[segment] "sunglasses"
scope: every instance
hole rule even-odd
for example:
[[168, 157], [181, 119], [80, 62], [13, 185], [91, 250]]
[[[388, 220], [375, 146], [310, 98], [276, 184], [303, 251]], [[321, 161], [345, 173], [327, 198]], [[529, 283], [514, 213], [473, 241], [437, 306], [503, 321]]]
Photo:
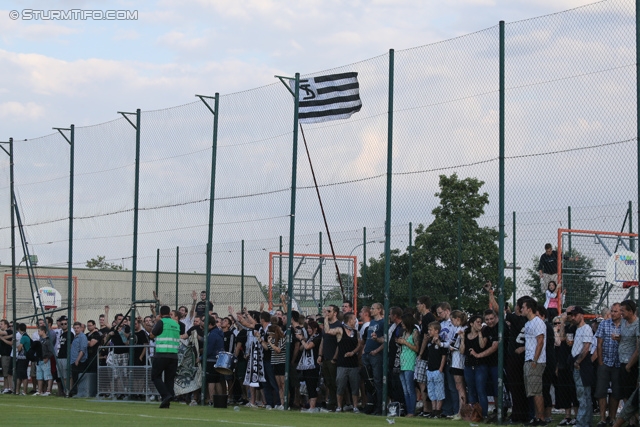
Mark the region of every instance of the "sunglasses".
[[61, 325], [66, 325], [69, 323], [65, 322], [61, 322]]
[[552, 324], [557, 325], [561, 325], [561, 322], [555, 322]]

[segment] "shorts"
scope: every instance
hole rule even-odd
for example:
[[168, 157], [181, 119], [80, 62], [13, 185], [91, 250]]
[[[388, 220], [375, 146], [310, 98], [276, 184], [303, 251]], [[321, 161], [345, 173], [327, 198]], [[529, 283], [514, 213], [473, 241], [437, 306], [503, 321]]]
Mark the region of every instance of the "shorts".
[[450, 374], [454, 376], [460, 376], [464, 377], [464, 369], [450, 367], [449, 369]]
[[445, 392], [444, 373], [439, 371], [427, 371], [427, 390], [430, 401], [441, 401], [445, 399]]
[[346, 395], [347, 384], [350, 384], [351, 394], [357, 395], [359, 390], [360, 374], [359, 376], [360, 367], [337, 367], [336, 385], [337, 387], [337, 395], [342, 396]]
[[630, 372], [626, 372], [626, 364], [621, 363], [620, 370], [620, 374], [621, 396], [622, 399], [629, 399], [633, 393], [637, 386], [638, 370], [638, 364], [634, 365], [630, 370]]
[[5, 377], [7, 377], [13, 374], [13, 368], [12, 357], [10, 356], [1, 356], [1, 363], [3, 375]]
[[536, 396], [542, 396], [543, 392], [543, 381], [542, 377], [547, 363], [537, 363], [535, 367], [533, 367], [533, 361], [526, 361], [524, 365], [524, 376], [525, 388], [527, 397]]
[[275, 376], [284, 376], [285, 374], [285, 363], [281, 363], [279, 364], [272, 364], [273, 371]]
[[600, 365], [597, 369], [597, 377], [594, 397], [598, 399], [607, 397], [609, 387], [611, 384], [612, 396], [614, 399], [619, 400], [621, 396], [620, 377], [620, 368], [612, 367], [605, 365]]
[[219, 372], [215, 370], [215, 361], [211, 360], [208, 360], [206, 366], [206, 381], [208, 384], [215, 383], [219, 383], [222, 381], [223, 375], [219, 373]]
[[17, 359], [16, 362], [16, 368], [14, 374], [16, 379], [19, 380], [24, 380], [28, 379], [28, 361], [25, 359]]
[[427, 381], [427, 362], [428, 361], [417, 358], [416, 361], [414, 372], [414, 376], [415, 380], [419, 383], [426, 383]]
[[36, 379], [40, 381], [41, 380], [42, 380], [46, 381], [54, 379], [51, 373], [51, 362], [49, 361], [45, 362], [40, 360], [37, 364], [36, 373]]

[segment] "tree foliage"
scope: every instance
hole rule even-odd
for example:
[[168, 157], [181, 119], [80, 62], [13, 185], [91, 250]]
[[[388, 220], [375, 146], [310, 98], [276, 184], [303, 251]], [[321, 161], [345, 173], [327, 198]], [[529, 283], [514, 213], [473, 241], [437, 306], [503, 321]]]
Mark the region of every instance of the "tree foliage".
[[119, 270], [123, 270], [122, 265], [107, 262], [105, 256], [98, 255], [97, 257], [86, 261], [86, 267], [92, 269], [104, 269]]
[[[492, 228], [478, 226], [477, 219], [483, 215], [485, 207], [489, 202], [489, 194], [480, 191], [484, 182], [474, 178], [459, 179], [456, 173], [448, 177], [442, 174], [439, 181], [440, 191], [434, 195], [440, 199], [439, 205], [431, 211], [435, 219], [427, 226], [420, 224], [415, 231], [415, 242], [412, 252], [412, 287], [413, 305], [417, 296], [425, 294], [431, 297], [433, 303], [447, 301], [455, 308], [460, 307], [469, 312], [478, 312], [488, 307], [488, 295], [482, 288], [485, 281], [490, 280], [497, 286], [498, 272], [498, 231]], [[392, 249], [391, 257], [390, 305], [407, 305], [409, 289], [408, 247], [404, 251]], [[366, 304], [383, 300], [384, 269], [385, 259], [383, 253], [376, 259], [370, 258], [366, 276], [367, 295], [360, 295]], [[458, 301], [458, 221], [460, 221], [461, 237], [461, 268], [462, 272], [460, 301]], [[505, 300], [511, 295], [513, 287], [512, 279], [506, 278], [505, 283]]]

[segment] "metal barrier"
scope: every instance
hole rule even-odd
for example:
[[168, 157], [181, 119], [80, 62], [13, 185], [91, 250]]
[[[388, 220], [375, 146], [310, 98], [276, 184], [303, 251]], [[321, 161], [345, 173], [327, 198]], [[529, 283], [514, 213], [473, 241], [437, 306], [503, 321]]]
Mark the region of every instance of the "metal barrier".
[[[98, 366], [97, 383], [97, 399], [109, 399], [116, 400], [121, 397], [127, 400], [132, 400], [136, 396], [142, 398], [146, 401], [151, 401], [160, 396], [151, 380], [151, 357], [147, 357], [145, 365], [133, 366], [129, 363], [129, 348], [132, 346], [127, 346], [127, 352], [120, 355], [113, 353], [114, 347], [102, 347], [109, 349], [109, 355], [107, 358], [106, 366]], [[149, 355], [149, 345], [136, 345], [132, 348], [146, 348]]]

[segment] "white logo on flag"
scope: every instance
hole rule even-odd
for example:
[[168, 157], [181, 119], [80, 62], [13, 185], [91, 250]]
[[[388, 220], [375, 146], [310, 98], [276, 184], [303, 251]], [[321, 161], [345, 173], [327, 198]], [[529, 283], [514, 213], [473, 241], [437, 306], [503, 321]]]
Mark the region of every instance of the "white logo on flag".
[[[299, 123], [315, 123], [348, 118], [354, 113], [360, 111], [362, 104], [359, 95], [359, 84], [357, 80], [357, 71], [338, 74], [319, 76], [313, 78], [300, 80], [299, 101]], [[290, 80], [291, 89], [295, 91], [295, 80]]]

